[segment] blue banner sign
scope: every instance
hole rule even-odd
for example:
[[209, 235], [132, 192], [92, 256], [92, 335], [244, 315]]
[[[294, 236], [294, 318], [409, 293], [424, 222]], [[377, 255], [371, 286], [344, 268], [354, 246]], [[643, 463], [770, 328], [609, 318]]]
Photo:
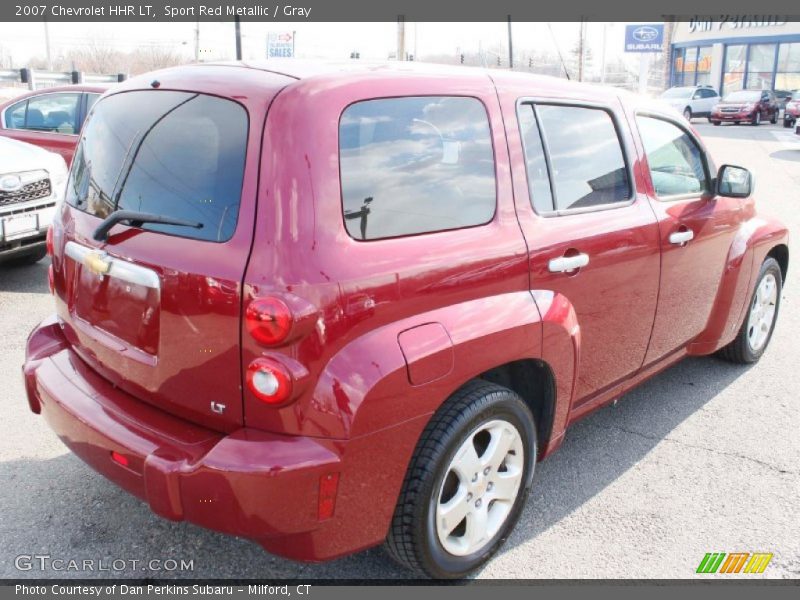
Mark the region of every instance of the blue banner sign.
[[664, 24], [640, 24], [638, 25], [627, 25], [625, 32], [625, 52], [662, 52], [663, 48]]

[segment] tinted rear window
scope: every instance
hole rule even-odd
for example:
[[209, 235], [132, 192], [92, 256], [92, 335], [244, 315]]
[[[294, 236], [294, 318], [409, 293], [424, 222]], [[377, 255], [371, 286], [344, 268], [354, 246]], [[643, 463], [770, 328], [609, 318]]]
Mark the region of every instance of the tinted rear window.
[[145, 223], [143, 229], [184, 237], [219, 242], [228, 240], [235, 230], [240, 203], [246, 148], [248, 123], [246, 111], [236, 102], [200, 94], [168, 91], [137, 91], [113, 95], [98, 102], [85, 128], [74, 158], [67, 193], [67, 203], [103, 219], [117, 209], [152, 213], [182, 220], [203, 223], [201, 228]]
[[348, 234], [357, 239], [376, 239], [447, 230], [487, 223], [494, 215], [496, 200], [494, 159], [487, 113], [479, 99], [464, 97], [405, 97], [364, 101], [352, 105], [344, 111], [340, 124], [340, 159], [344, 217]]

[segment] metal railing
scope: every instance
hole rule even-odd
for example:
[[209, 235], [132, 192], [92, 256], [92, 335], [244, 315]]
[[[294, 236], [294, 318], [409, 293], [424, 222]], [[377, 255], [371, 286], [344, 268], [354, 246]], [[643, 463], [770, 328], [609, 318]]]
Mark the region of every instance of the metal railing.
[[79, 71], [57, 72], [25, 68], [21, 69], [0, 70], [0, 87], [18, 88], [32, 90], [45, 89], [51, 87], [82, 83], [89, 84], [101, 84], [121, 82], [126, 79], [127, 75], [122, 73], [110, 75], [89, 74]]

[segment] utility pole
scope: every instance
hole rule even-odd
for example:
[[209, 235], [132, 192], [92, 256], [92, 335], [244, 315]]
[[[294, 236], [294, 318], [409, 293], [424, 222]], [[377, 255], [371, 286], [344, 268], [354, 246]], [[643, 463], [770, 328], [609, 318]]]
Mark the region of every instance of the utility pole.
[[585, 21], [583, 17], [581, 17], [580, 24], [579, 38], [578, 57], [578, 81], [583, 81], [584, 56], [585, 48]]
[[405, 21], [403, 15], [399, 15], [397, 21], [398, 25], [397, 34], [397, 60], [402, 61], [406, 60], [405, 41]]
[[194, 35], [194, 46], [195, 62], [200, 62], [200, 23], [198, 20], [196, 23]]
[[242, 60], [242, 52], [241, 35], [240, 18], [237, 14], [235, 17], [235, 27], [236, 49], [236, 60]]
[[51, 52], [50, 38], [49, 31], [49, 24], [47, 20], [44, 20], [44, 24], [45, 38], [46, 49], [47, 65], [48, 71], [52, 71], [53, 67], [52, 63]]
[[512, 32], [512, 23], [511, 16], [510, 13], [507, 17], [508, 25], [508, 42], [509, 64], [509, 69], [513, 70], [514, 65], [513, 60], [513, 55]]

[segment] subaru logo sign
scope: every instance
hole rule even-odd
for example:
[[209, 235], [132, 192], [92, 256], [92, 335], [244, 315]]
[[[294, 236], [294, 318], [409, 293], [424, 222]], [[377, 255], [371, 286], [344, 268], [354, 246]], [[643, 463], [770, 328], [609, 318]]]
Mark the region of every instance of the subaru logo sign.
[[661, 52], [663, 48], [663, 24], [639, 24], [626, 26], [625, 39], [625, 52]]
[[658, 38], [659, 34], [655, 28], [648, 26], [641, 26], [633, 31], [632, 35], [635, 40], [641, 42], [650, 42], [655, 39]]

